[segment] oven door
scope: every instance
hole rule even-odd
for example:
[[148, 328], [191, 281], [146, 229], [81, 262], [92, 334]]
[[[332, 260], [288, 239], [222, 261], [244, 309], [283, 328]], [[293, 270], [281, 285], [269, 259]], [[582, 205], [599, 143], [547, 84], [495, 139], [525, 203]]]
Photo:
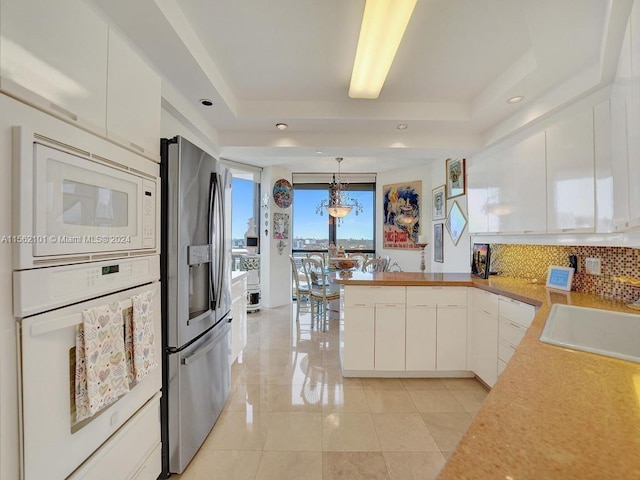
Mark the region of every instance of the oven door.
[[144, 216], [154, 212], [145, 212], [143, 198], [155, 203], [155, 182], [131, 173], [34, 142], [34, 235], [41, 240], [33, 243], [33, 253], [35, 257], [130, 250], [153, 247], [143, 231]]
[[109, 438], [151, 398], [161, 389], [161, 365], [139, 382], [130, 386], [131, 390], [116, 401], [86, 420], [79, 422], [75, 420], [74, 392], [75, 364], [75, 329], [82, 321], [82, 310], [116, 301], [125, 304], [132, 296], [149, 290], [154, 291], [152, 304], [156, 354], [159, 364], [161, 358], [160, 283], [156, 282], [117, 293], [22, 319], [20, 331], [22, 382], [22, 456], [25, 480], [49, 478], [66, 478]]

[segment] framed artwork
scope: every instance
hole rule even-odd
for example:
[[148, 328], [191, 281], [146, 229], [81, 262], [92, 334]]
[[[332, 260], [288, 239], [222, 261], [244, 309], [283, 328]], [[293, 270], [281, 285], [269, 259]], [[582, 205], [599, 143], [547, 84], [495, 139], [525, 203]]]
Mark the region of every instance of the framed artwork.
[[485, 243], [474, 243], [472, 251], [471, 273], [479, 277], [484, 279], [488, 278], [490, 269], [490, 254], [491, 252], [490, 245]]
[[418, 239], [420, 232], [421, 204], [422, 181], [417, 181], [392, 184], [383, 186], [383, 247], [401, 249], [421, 249]]
[[283, 213], [273, 213], [273, 238], [276, 239], [284, 240], [289, 238], [289, 214]]
[[460, 196], [466, 194], [466, 182], [465, 159], [454, 159], [450, 158], [446, 160], [446, 195], [448, 199]]
[[443, 263], [443, 239], [444, 223], [435, 223], [434, 226], [434, 262]]
[[432, 190], [432, 204], [433, 208], [432, 215], [432, 220], [443, 220], [446, 216], [446, 207], [445, 188], [445, 184]]
[[283, 208], [287, 208], [292, 205], [293, 197], [293, 191], [291, 183], [285, 179], [280, 179], [275, 182], [273, 189], [273, 197], [274, 201], [278, 207]]
[[467, 220], [459, 206], [455, 200], [449, 212], [448, 217], [445, 223], [451, 237], [453, 244], [456, 246], [467, 224]]

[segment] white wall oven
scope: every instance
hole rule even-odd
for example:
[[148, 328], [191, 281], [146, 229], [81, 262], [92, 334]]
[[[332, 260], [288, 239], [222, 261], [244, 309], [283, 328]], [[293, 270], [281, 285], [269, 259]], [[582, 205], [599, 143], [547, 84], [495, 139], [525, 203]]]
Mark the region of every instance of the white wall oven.
[[157, 248], [158, 206], [157, 164], [141, 158], [141, 164], [132, 166], [119, 159], [108, 158], [90, 151], [63, 143], [23, 127], [14, 127], [14, 200], [20, 211], [15, 212], [14, 238], [6, 239], [17, 246], [16, 267], [20, 269], [125, 256], [150, 254]]
[[155, 480], [161, 472], [160, 402], [162, 381], [162, 337], [160, 269], [158, 237], [159, 191], [158, 164], [80, 130], [71, 132], [69, 141], [24, 127], [13, 127], [13, 232], [1, 240], [14, 246], [13, 311], [18, 323], [21, 476], [22, 480], [56, 479]]

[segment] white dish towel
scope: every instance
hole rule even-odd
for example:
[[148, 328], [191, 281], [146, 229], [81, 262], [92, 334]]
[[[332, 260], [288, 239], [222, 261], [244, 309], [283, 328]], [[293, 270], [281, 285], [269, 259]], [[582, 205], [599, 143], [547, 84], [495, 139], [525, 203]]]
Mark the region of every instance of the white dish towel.
[[123, 318], [121, 305], [118, 301], [110, 304], [87, 309], [82, 312], [83, 322], [76, 327], [76, 351], [75, 386], [76, 420], [80, 421], [93, 415], [106, 406], [110, 404], [129, 391], [125, 354]]

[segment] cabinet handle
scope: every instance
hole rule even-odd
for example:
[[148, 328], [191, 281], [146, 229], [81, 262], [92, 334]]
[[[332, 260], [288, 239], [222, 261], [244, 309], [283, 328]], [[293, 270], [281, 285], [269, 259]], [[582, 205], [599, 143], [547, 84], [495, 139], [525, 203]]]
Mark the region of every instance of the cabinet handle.
[[78, 119], [77, 115], [70, 111], [60, 106], [53, 103], [50, 103], [50, 108], [55, 111], [69, 118], [74, 121], [77, 121]]
[[511, 321], [508, 321], [509, 324], [514, 327], [520, 330], [525, 329], [523, 326], [518, 324]]
[[141, 152], [142, 153], [144, 153], [144, 148], [132, 142], [129, 142], [129, 145], [133, 148]]

